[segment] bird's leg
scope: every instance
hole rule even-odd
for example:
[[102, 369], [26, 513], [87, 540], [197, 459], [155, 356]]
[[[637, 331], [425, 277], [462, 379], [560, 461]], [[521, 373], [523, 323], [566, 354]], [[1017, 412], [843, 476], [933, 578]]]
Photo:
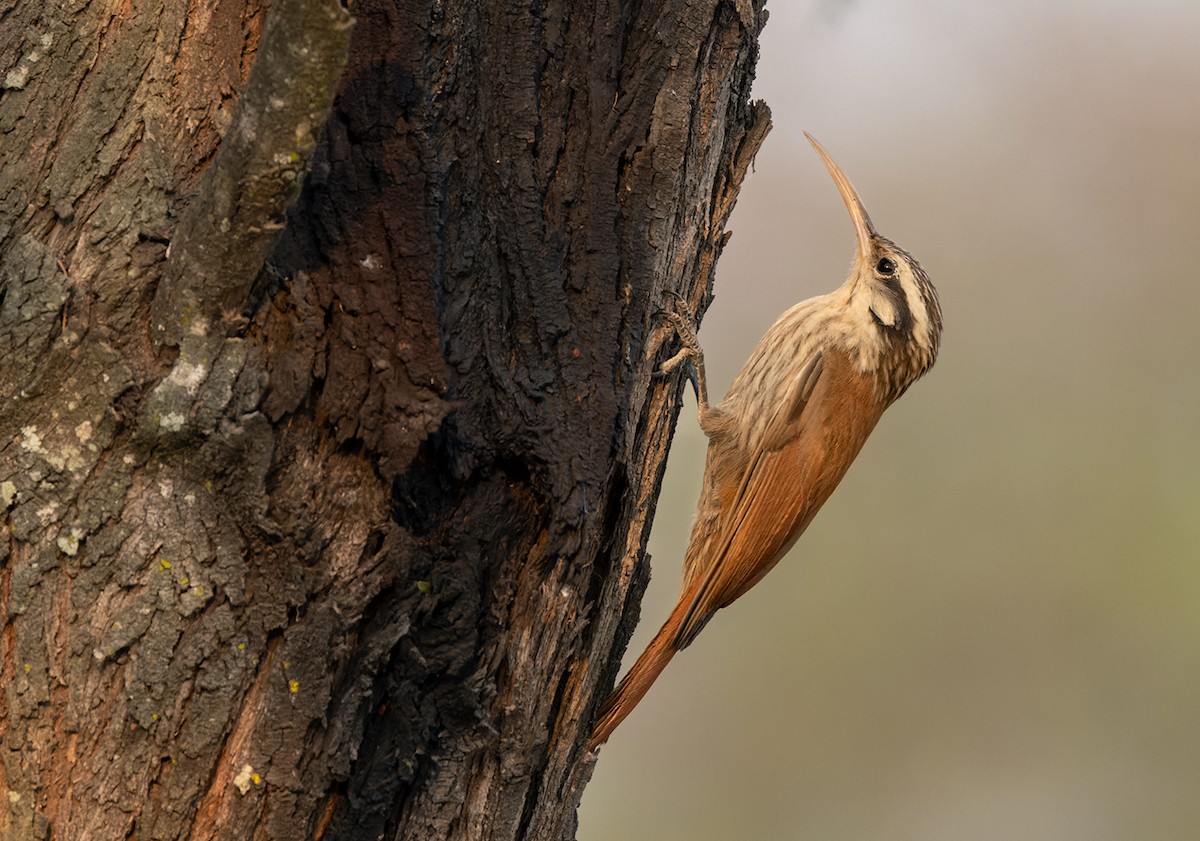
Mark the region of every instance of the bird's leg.
[[669, 374], [683, 363], [688, 365], [687, 373], [693, 387], [698, 405], [699, 422], [702, 430], [710, 435], [716, 424], [718, 411], [711, 407], [708, 400], [703, 351], [688, 319], [674, 307], [665, 311], [665, 316], [672, 326], [682, 345], [681, 349], [661, 366], [660, 371], [664, 374]]
[[703, 352], [693, 329], [684, 316], [673, 310], [664, 313], [682, 344], [681, 350], [662, 364], [660, 371], [664, 374], [669, 374], [685, 362], [688, 366], [687, 374], [691, 382], [702, 411], [707, 408], [707, 391], [704, 370], [704, 361]]

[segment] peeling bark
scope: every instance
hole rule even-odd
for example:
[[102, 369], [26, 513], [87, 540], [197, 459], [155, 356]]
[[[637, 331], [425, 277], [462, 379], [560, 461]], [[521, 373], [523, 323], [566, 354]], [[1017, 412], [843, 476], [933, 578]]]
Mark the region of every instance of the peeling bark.
[[611, 683], [647, 576], [644, 546], [678, 408], [679, 382], [651, 377], [666, 353], [657, 313], [669, 289], [704, 311], [736, 192], [770, 124], [766, 106], [748, 101], [762, 3], [697, 0], [653, 4], [372, 0], [345, 10], [334, 0], [186, 4], [163, 0], [124, 6], [10, 3], [0, 9], [0, 527], [0, 835], [6, 839], [569, 838], [593, 760], [583, 752], [594, 707]]

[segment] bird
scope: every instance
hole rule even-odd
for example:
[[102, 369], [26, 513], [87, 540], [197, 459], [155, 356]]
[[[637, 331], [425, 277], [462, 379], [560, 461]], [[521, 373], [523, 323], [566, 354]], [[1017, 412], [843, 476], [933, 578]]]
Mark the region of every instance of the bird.
[[664, 313], [682, 348], [659, 369], [666, 374], [684, 364], [697, 396], [699, 424], [708, 440], [705, 470], [685, 558], [681, 594], [669, 617], [623, 679], [599, 707], [587, 748], [595, 752], [645, 695], [674, 655], [691, 644], [717, 611], [731, 604], [761, 580], [793, 546], [844, 476], [884, 411], [933, 366], [939, 351], [943, 315], [936, 290], [915, 258], [877, 231], [850, 180], [819, 142], [804, 132], [835, 183], [853, 223], [858, 244], [848, 279], [834, 291], [800, 302], [783, 313], [762, 337], [719, 405], [708, 404], [703, 352], [688, 320], [676, 306]]

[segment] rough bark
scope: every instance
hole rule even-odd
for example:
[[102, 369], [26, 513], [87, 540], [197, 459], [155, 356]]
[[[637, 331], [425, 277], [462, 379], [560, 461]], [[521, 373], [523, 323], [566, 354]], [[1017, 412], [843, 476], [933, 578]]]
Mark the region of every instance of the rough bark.
[[568, 838], [593, 759], [583, 749], [594, 707], [611, 683], [646, 577], [645, 541], [678, 407], [679, 381], [651, 377], [665, 354], [657, 313], [670, 289], [704, 311], [734, 196], [770, 121], [748, 98], [763, 11], [749, 0], [605, 3], [371, 0], [346, 11], [333, 0], [164, 1], [123, 5], [0, 2], [0, 495], [0, 740], [0, 836], [7, 839]]

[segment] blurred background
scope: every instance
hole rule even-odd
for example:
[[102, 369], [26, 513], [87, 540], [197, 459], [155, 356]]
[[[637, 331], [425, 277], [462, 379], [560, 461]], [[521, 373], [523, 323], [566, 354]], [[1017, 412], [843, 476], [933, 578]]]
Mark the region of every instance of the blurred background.
[[[918, 257], [940, 290], [946, 327], [940, 362], [885, 417], [837, 492], [787, 559], [761, 585], [714, 619], [605, 747], [580, 812], [579, 841], [766, 839], [926, 841], [1200, 839], [1200, 174], [1200, 5], [1192, 0], [972, 3], [771, 0], [755, 91], [773, 110], [774, 127], [742, 192], [702, 333], [713, 397], [720, 396], [767, 326], [790, 304], [840, 285], [851, 261], [855, 235], [835, 188], [801, 131], [812, 131], [852, 178], [879, 229]], [[690, 401], [680, 422], [651, 542], [654, 577], [626, 666], [659, 627], [677, 597], [681, 559], [703, 469], [704, 445]]]

